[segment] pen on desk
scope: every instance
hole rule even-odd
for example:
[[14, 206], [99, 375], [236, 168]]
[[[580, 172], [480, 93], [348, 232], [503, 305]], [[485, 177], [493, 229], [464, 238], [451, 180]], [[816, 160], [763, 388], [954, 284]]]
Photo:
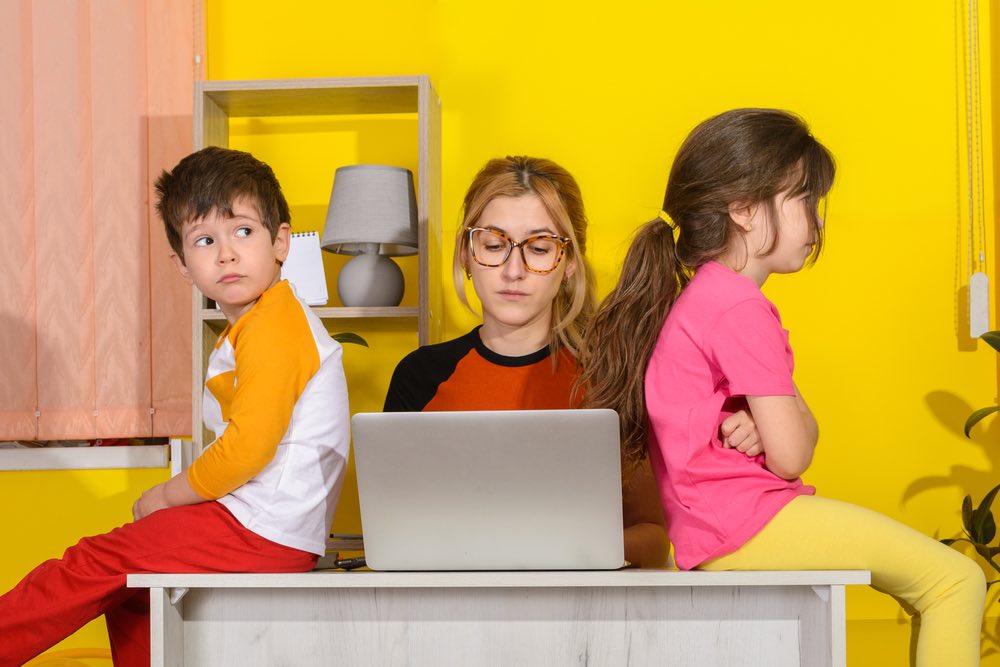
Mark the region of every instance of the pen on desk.
[[364, 557], [354, 557], [356, 558], [334, 559], [334, 566], [341, 569], [350, 570], [365, 566], [366, 562]]

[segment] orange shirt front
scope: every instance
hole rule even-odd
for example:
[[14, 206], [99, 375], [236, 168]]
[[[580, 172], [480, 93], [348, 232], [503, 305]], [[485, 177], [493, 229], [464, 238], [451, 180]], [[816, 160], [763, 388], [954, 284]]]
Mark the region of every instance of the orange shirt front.
[[481, 341], [477, 328], [469, 333], [451, 341], [419, 348], [401, 361], [394, 372], [385, 403], [384, 411], [431, 411], [565, 409], [577, 407], [577, 401], [573, 400], [572, 391], [578, 368], [572, 356], [563, 349], [554, 364], [548, 347], [522, 357], [508, 357], [489, 350]]

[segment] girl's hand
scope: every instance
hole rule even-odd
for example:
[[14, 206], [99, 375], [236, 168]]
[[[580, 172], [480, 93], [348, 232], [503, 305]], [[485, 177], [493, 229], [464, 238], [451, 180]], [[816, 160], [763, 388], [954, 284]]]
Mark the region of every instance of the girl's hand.
[[748, 410], [741, 409], [726, 418], [720, 426], [720, 434], [723, 446], [727, 448], [733, 448], [751, 457], [764, 453], [764, 449], [758, 432], [756, 424]]

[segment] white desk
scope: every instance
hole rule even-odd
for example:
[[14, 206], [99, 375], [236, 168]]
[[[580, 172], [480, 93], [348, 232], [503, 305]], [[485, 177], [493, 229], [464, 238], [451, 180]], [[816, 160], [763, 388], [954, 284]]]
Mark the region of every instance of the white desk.
[[170, 574], [128, 575], [128, 586], [150, 588], [152, 667], [364, 665], [471, 666], [660, 665], [702, 667], [725, 666], [846, 666], [844, 585], [870, 583], [868, 571], [782, 572], [679, 572], [648, 570], [627, 570], [610, 572], [504, 572], [392, 573], [321, 571], [299, 574]]

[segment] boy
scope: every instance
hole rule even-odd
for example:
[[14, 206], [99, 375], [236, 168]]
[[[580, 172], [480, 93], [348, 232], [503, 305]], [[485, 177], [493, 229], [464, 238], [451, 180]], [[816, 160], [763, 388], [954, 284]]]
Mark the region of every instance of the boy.
[[186, 157], [170, 173], [164, 172], [156, 182], [158, 206], [180, 275], [218, 305], [229, 322], [209, 360], [204, 397], [204, 422], [217, 438], [185, 472], [144, 492], [132, 507], [135, 521], [103, 535], [83, 539], [60, 558], [42, 563], [0, 600], [0, 667], [22, 664], [102, 613], [106, 618], [115, 666], [149, 666], [148, 591], [125, 588], [127, 572], [308, 572], [323, 553], [349, 452], [348, 407], [340, 346], [328, 336], [322, 323], [280, 278], [280, 267], [289, 250], [289, 209], [271, 168], [246, 153], [211, 146]]

